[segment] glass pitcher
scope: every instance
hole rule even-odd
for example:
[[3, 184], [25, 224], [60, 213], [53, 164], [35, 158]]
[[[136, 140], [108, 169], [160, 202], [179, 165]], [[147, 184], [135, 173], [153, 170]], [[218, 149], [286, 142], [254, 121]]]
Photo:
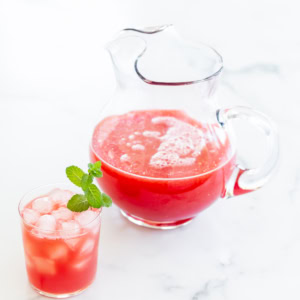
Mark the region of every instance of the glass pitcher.
[[[194, 45], [181, 39], [171, 25], [139, 29], [128, 28], [122, 31], [108, 46], [117, 79], [117, 87], [113, 98], [104, 109], [94, 130], [90, 148], [91, 162], [101, 160], [103, 176], [98, 182], [103, 191], [109, 195], [121, 210], [122, 214], [135, 224], [152, 228], [171, 229], [188, 223], [202, 211], [219, 198], [226, 198], [256, 190], [264, 185], [269, 178], [277, 161], [278, 151], [277, 135], [271, 122], [266, 116], [249, 108], [243, 107], [218, 108], [215, 91], [222, 68], [222, 57], [212, 48], [204, 44]], [[237, 163], [237, 154], [230, 121], [237, 118], [243, 119], [250, 122], [262, 130], [268, 140], [269, 152], [268, 158], [261, 167], [254, 169], [247, 169]]]

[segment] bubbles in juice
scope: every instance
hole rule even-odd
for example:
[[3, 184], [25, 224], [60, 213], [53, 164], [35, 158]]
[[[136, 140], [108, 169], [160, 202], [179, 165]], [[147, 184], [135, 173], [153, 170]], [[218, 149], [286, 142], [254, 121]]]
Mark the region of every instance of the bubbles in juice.
[[201, 174], [215, 169], [227, 161], [232, 157], [233, 153], [228, 137], [222, 128], [216, 123], [201, 123], [191, 118], [181, 111], [161, 111], [135, 111], [119, 116], [112, 116], [105, 119], [97, 126], [94, 133], [92, 145], [94, 150], [99, 156], [101, 160], [129, 173], [151, 177], [157, 177], [176, 178]]
[[145, 110], [143, 111], [133, 111], [120, 115], [110, 116], [104, 119], [96, 126], [93, 135], [90, 155], [92, 163], [101, 159], [103, 176], [98, 182], [104, 192], [110, 195], [116, 205], [122, 209], [126, 214], [138, 219], [158, 223], [176, 223], [193, 218], [225, 193], [227, 183], [235, 167], [235, 152], [225, 131], [217, 121], [203, 122], [192, 118], [182, 111], [176, 110]]

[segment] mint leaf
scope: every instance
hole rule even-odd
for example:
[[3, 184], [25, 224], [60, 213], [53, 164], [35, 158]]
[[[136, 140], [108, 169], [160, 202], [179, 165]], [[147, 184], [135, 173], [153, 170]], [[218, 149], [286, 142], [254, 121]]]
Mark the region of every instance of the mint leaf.
[[85, 194], [87, 198], [89, 205], [95, 208], [99, 208], [101, 207], [101, 203], [102, 197], [101, 193], [97, 186], [94, 184], [90, 184], [85, 192]]
[[66, 174], [69, 179], [71, 182], [79, 187], [81, 187], [81, 180], [84, 174], [84, 173], [81, 169], [76, 166], [70, 166], [66, 168]]
[[101, 161], [97, 161], [94, 163], [89, 163], [88, 165], [89, 169], [94, 169], [92, 168], [99, 169], [101, 168]]
[[89, 174], [95, 177], [99, 178], [103, 176], [102, 172], [101, 171], [101, 161], [98, 161], [93, 164], [91, 163], [88, 164], [89, 170], [88, 169]]
[[108, 207], [112, 205], [112, 201], [110, 197], [106, 194], [102, 193], [96, 185], [92, 183], [95, 177], [99, 178], [103, 176], [101, 170], [101, 161], [96, 161], [98, 162], [88, 164], [88, 174], [83, 172], [79, 167], [75, 166], [70, 166], [66, 168], [66, 174], [70, 181], [82, 189], [85, 195], [79, 194], [74, 195], [68, 202], [67, 207], [72, 211], [80, 212], [87, 210], [90, 206], [95, 208], [99, 208], [103, 206]]
[[102, 193], [102, 206], [109, 207], [112, 205], [112, 200], [109, 196], [104, 193]]
[[94, 177], [92, 175], [84, 174], [82, 177], [81, 182], [81, 186], [83, 190], [83, 191], [87, 190], [88, 186], [93, 182]]
[[80, 212], [87, 210], [89, 207], [89, 203], [85, 195], [77, 194], [75, 194], [68, 202], [67, 206], [71, 211]]

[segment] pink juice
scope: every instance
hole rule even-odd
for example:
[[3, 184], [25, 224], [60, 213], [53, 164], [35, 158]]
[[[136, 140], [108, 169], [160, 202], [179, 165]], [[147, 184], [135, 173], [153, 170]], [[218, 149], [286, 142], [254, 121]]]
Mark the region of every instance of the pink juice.
[[22, 205], [20, 212], [22, 219], [22, 230], [26, 264], [29, 281], [33, 288], [43, 295], [60, 298], [77, 294], [88, 287], [93, 281], [96, 275], [98, 254], [98, 246], [100, 226], [100, 216], [101, 210], [92, 209], [79, 213], [72, 212], [66, 206], [68, 201], [74, 193], [68, 190], [54, 189], [49, 193], [41, 195]]
[[101, 159], [104, 176], [98, 181], [101, 187], [124, 212], [134, 217], [153, 222], [180, 222], [194, 217], [218, 198], [225, 193], [225, 185], [233, 170], [235, 163], [235, 155], [226, 132], [217, 124], [201, 123], [191, 118], [182, 111], [172, 110], [151, 110], [147, 111], [135, 111], [122, 115], [107, 117], [98, 124], [94, 131], [91, 147], [91, 157], [92, 163]]

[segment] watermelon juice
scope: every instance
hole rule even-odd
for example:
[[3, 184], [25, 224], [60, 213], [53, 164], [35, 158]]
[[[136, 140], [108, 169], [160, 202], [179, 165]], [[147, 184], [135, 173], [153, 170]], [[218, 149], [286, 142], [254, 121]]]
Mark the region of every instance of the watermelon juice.
[[28, 277], [31, 286], [41, 294], [56, 298], [63, 298], [77, 294], [86, 289], [94, 280], [97, 268], [98, 248], [101, 209], [92, 209], [79, 213], [70, 211], [66, 206], [67, 202], [74, 194], [70, 190], [56, 189], [58, 188], [46, 192], [37, 190], [37, 193], [27, 195], [25, 200], [23, 199], [20, 204], [19, 210], [22, 220], [22, 228], [25, 258]]
[[101, 159], [104, 176], [98, 183], [104, 191], [111, 196], [113, 201], [127, 216], [155, 226], [166, 224], [174, 225], [184, 223], [191, 219], [225, 193], [225, 186], [231, 175], [235, 165], [235, 154], [227, 134], [218, 124], [202, 123], [193, 119], [182, 111], [174, 110], [150, 110], [146, 111], [134, 111], [121, 115], [111, 116], [104, 119], [96, 126], [93, 135], [90, 154], [92, 163]]

